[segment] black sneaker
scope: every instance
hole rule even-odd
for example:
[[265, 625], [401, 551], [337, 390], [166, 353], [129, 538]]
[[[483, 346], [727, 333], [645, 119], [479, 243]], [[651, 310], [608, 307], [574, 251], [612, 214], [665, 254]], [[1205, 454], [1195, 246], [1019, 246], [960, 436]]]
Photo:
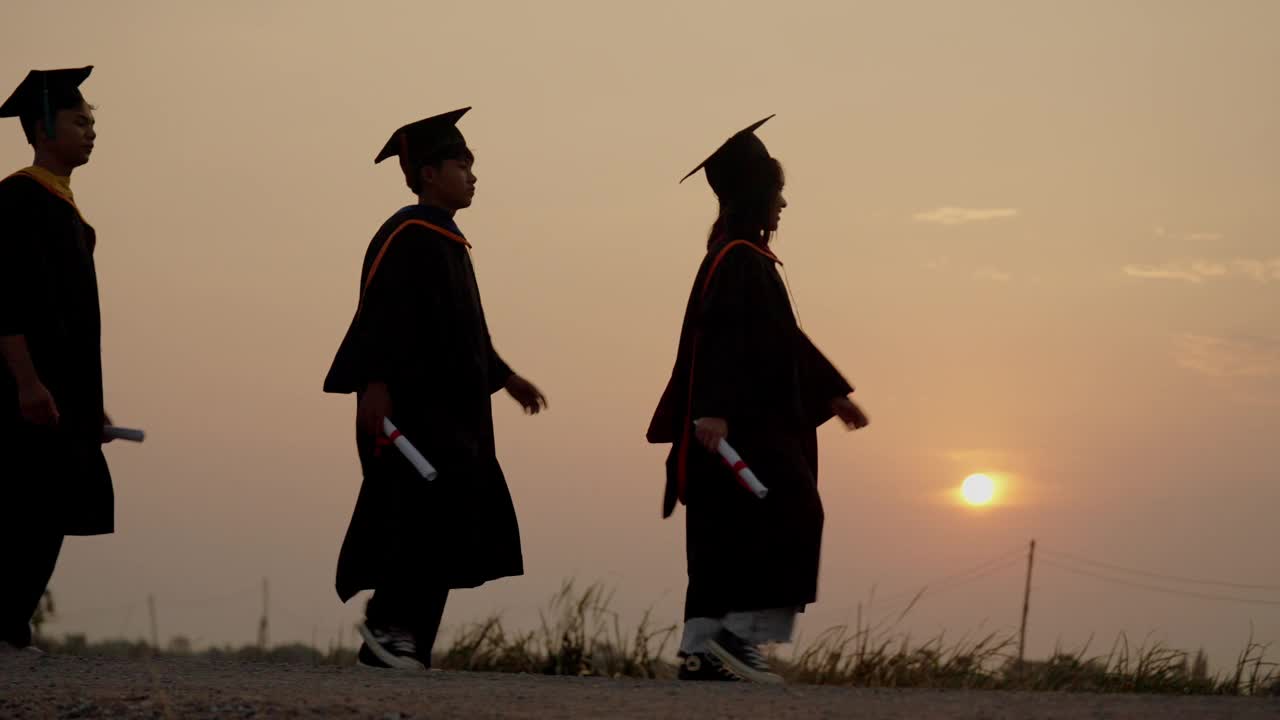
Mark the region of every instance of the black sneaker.
[[784, 682], [780, 676], [772, 672], [765, 657], [758, 649], [727, 629], [722, 629], [707, 643], [711, 654], [721, 661], [727, 670], [749, 682], [769, 684], [780, 684]]
[[362, 643], [356, 658], [356, 663], [358, 666], [371, 668], [388, 669], [392, 667], [384, 662], [375, 655], [367, 643]]
[[21, 624], [16, 628], [9, 628], [8, 630], [11, 634], [0, 637], [0, 649], [6, 649], [23, 650], [34, 649], [33, 640], [33, 633], [29, 624]]
[[742, 682], [742, 679], [730, 671], [715, 657], [707, 653], [696, 653], [690, 654], [680, 653], [682, 662], [678, 671], [678, 679], [682, 681], [717, 681]]
[[357, 658], [357, 663], [369, 667], [378, 667], [417, 671], [425, 671], [425, 665], [417, 659], [416, 643], [411, 633], [394, 628], [376, 628], [362, 622], [356, 628], [365, 641]]

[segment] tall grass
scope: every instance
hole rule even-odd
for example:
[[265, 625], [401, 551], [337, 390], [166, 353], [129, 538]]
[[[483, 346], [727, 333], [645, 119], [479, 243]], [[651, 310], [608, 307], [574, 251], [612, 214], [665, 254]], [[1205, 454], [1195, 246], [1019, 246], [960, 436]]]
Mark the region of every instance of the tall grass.
[[654, 628], [649, 611], [645, 613], [634, 630], [624, 631], [620, 616], [610, 608], [614, 595], [597, 582], [579, 591], [573, 581], [565, 581], [540, 616], [540, 627], [534, 631], [512, 634], [504, 629], [500, 616], [496, 615], [461, 629], [450, 646], [441, 655], [435, 665], [447, 669], [534, 673], [561, 675], [657, 678], [675, 674], [661, 659], [676, 631], [675, 625]]
[[[1249, 639], [1230, 670], [1211, 675], [1204, 652], [1189, 653], [1154, 642], [1133, 643], [1122, 633], [1105, 654], [1090, 655], [1088, 645], [1074, 653], [1058, 649], [1046, 661], [1018, 661], [1016, 635], [995, 633], [951, 640], [942, 635], [918, 641], [897, 630], [911, 606], [886, 624], [863, 624], [861, 614], [853, 627], [843, 626], [828, 629], [787, 658], [773, 657], [774, 666], [789, 682], [879, 688], [928, 688], [1234, 695], [1280, 694], [1280, 664], [1267, 659], [1269, 645]], [[460, 627], [451, 639], [438, 644], [433, 664], [442, 669], [556, 675], [648, 678], [674, 678], [677, 670], [671, 654], [678, 627], [656, 624], [648, 611], [631, 630], [611, 607], [615, 594], [597, 582], [582, 588], [567, 580], [550, 600], [535, 631], [511, 632], [498, 615]], [[214, 648], [194, 653], [188, 643], [174, 643], [163, 652], [142, 641], [115, 640], [91, 644], [75, 635], [56, 640], [42, 637], [41, 644], [53, 652], [65, 654], [100, 654], [146, 657], [157, 655], [188, 655], [254, 661], [346, 665], [354, 664], [354, 650], [339, 643], [324, 651], [302, 645], [272, 647]]]
[[[1105, 655], [1089, 656], [1088, 646], [1076, 652], [1057, 651], [1046, 661], [1018, 661], [1016, 635], [995, 633], [949, 641], [943, 634], [917, 643], [908, 635], [893, 630], [908, 614], [910, 606], [888, 626], [864, 624], [828, 629], [788, 659], [773, 657], [774, 668], [790, 682], [880, 688], [934, 688], [1240, 695], [1280, 693], [1280, 665], [1267, 659], [1268, 645], [1249, 640], [1231, 671], [1211, 676], [1204, 651], [1190, 653], [1155, 642], [1134, 645], [1122, 634]], [[553, 597], [537, 631], [509, 634], [498, 615], [462, 628], [440, 656], [437, 665], [448, 669], [619, 677], [674, 678], [676, 665], [662, 658], [675, 637], [677, 626], [656, 627], [647, 611], [633, 632], [624, 632], [618, 614], [609, 608], [614, 595], [598, 583], [580, 590], [570, 580]]]
[[1072, 653], [1059, 650], [1043, 661], [1018, 661], [1016, 636], [991, 633], [975, 640], [962, 639], [948, 646], [942, 635], [914, 645], [908, 636], [871, 636], [865, 628], [835, 628], [822, 634], [792, 661], [775, 661], [783, 675], [792, 682], [890, 688], [965, 688], [1010, 690], [1235, 695], [1259, 695], [1280, 691], [1277, 663], [1266, 660], [1267, 645], [1249, 641], [1231, 671], [1211, 676], [1203, 650], [1191, 654], [1156, 642], [1134, 645], [1122, 634], [1107, 655], [1089, 656], [1086, 649]]

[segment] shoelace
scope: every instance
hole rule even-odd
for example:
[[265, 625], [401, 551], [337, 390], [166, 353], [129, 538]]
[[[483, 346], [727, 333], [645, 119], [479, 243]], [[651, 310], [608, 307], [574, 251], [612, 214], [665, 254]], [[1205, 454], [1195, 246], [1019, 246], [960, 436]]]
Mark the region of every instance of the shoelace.
[[743, 652], [745, 660], [755, 669], [765, 671], [769, 671], [769, 666], [765, 657], [756, 647], [749, 645], [744, 645]]
[[719, 659], [712, 655], [709, 655], [701, 658], [698, 658], [693, 662], [686, 661], [686, 665], [691, 671], [696, 672], [701, 671], [704, 665], [718, 675], [739, 681], [739, 676], [722, 663]]
[[416, 642], [411, 634], [403, 631], [393, 630], [389, 630], [384, 632], [375, 634], [375, 638], [383, 645], [392, 649], [397, 655], [407, 655], [411, 656], [416, 654]]

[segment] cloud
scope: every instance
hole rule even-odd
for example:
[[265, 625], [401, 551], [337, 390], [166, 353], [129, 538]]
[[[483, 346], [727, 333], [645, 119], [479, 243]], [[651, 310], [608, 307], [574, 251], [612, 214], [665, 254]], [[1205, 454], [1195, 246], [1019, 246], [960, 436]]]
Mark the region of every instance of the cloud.
[[1265, 283], [1271, 280], [1280, 280], [1280, 257], [1267, 260], [1239, 259], [1233, 262], [1233, 269], [1239, 274], [1247, 276], [1256, 281]]
[[976, 279], [990, 280], [996, 282], [1008, 282], [1012, 276], [1008, 273], [992, 267], [987, 267], [976, 270], [973, 275]]
[[1018, 214], [1018, 210], [1009, 208], [987, 209], [964, 208], [947, 206], [920, 212], [913, 216], [913, 221], [945, 225], [957, 225], [1012, 217]]
[[1127, 265], [1124, 269], [1124, 273], [1132, 277], [1144, 279], [1180, 280], [1198, 284], [1203, 282], [1201, 277], [1191, 272], [1165, 267]]
[[[1223, 240], [1227, 236], [1223, 233], [1214, 231], [1202, 231], [1198, 232], [1186, 233], [1180, 236], [1184, 240], [1196, 242], [1214, 242]], [[1155, 226], [1153, 229], [1154, 237], [1161, 239], [1168, 239], [1180, 237], [1178, 235], [1169, 232], [1167, 228], [1163, 226]]]
[[1126, 275], [1141, 279], [1172, 280], [1200, 284], [1210, 279], [1233, 277], [1245, 277], [1259, 283], [1267, 283], [1280, 280], [1280, 257], [1265, 259], [1238, 258], [1227, 261], [1196, 259], [1172, 261], [1159, 265], [1145, 265], [1133, 264], [1127, 265], [1122, 269]]
[[1223, 337], [1188, 333], [1180, 336], [1175, 344], [1174, 360], [1182, 368], [1217, 378], [1280, 378], [1280, 340], [1269, 338], [1247, 336]]

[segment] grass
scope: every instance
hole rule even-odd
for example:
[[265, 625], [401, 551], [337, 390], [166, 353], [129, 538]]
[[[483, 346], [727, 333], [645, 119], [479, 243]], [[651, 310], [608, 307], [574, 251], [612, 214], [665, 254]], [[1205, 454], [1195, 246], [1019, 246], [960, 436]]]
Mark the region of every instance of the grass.
[[[1211, 675], [1204, 652], [1189, 653], [1154, 642], [1132, 643], [1122, 634], [1105, 654], [1090, 655], [1087, 647], [1075, 652], [1057, 651], [1045, 661], [1018, 661], [1016, 636], [996, 633], [950, 641], [941, 635], [919, 642], [895, 630], [910, 608], [888, 625], [857, 624], [828, 629], [789, 658], [773, 658], [775, 669], [791, 683], [887, 688], [968, 689], [1257, 696], [1280, 693], [1280, 664], [1267, 659], [1269, 645], [1249, 640], [1232, 669]], [[462, 627], [448, 644], [438, 643], [434, 666], [451, 670], [608, 677], [674, 678], [677, 670], [671, 656], [678, 628], [674, 625], [657, 625], [647, 611], [633, 629], [626, 629], [612, 606], [613, 593], [598, 582], [582, 588], [567, 580], [541, 613], [538, 629], [514, 633], [504, 626], [500, 614]], [[354, 649], [332, 644], [325, 652], [302, 644], [272, 647], [213, 648], [199, 652], [200, 656], [254, 661], [346, 665], [354, 664]], [[159, 651], [142, 641], [108, 641], [89, 645], [81, 635], [41, 640], [51, 652], [70, 654], [102, 654], [134, 657], [198, 654], [177, 637], [168, 650]]]
[[579, 592], [573, 581], [566, 581], [550, 601], [537, 630], [513, 635], [504, 630], [500, 615], [462, 628], [435, 664], [444, 669], [531, 673], [559, 675], [656, 678], [674, 676], [673, 668], [661, 659], [677, 630], [676, 626], [654, 628], [648, 611], [633, 631], [624, 631], [618, 614], [611, 609], [613, 593], [595, 583]]
[[989, 634], [973, 641], [962, 639], [948, 646], [942, 635], [914, 645], [907, 636], [873, 635], [866, 629], [835, 628], [824, 633], [793, 660], [775, 663], [790, 682], [887, 688], [984, 689], [1033, 691], [1105, 692], [1215, 695], [1261, 695], [1280, 692], [1277, 664], [1266, 659], [1267, 645], [1249, 641], [1230, 672], [1211, 676], [1203, 650], [1193, 654], [1155, 642], [1133, 646], [1123, 634], [1106, 655], [1089, 656], [1086, 649], [1074, 653], [1058, 651], [1044, 661], [1018, 661], [1016, 637]]
[[[1280, 666], [1266, 659], [1269, 646], [1250, 639], [1231, 671], [1210, 676], [1204, 652], [1189, 653], [1156, 643], [1133, 644], [1122, 634], [1106, 655], [1090, 656], [1087, 647], [1075, 653], [1058, 651], [1045, 661], [1018, 661], [1016, 636], [992, 633], [973, 639], [961, 638], [951, 643], [941, 635], [918, 643], [891, 628], [864, 626], [860, 620], [853, 628], [838, 627], [827, 630], [789, 659], [774, 657], [775, 668], [791, 683], [888, 688], [931, 688], [1237, 695], [1280, 693]], [[624, 633], [618, 614], [610, 609], [613, 594], [597, 583], [580, 590], [567, 581], [551, 600], [537, 631], [513, 634], [504, 629], [500, 615], [463, 627], [439, 656], [437, 666], [449, 669], [615, 677], [674, 678], [676, 666], [663, 658], [676, 639], [677, 626], [656, 626], [647, 611], [633, 631]]]

